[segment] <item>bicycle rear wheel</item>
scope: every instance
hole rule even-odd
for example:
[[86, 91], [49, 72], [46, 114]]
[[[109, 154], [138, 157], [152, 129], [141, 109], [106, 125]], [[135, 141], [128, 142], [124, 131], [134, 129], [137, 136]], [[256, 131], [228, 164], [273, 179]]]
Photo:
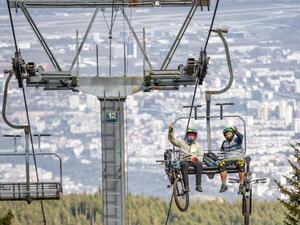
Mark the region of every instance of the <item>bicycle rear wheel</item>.
[[185, 211], [188, 209], [189, 203], [189, 193], [184, 191], [184, 187], [183, 180], [179, 178], [176, 178], [173, 185], [173, 191], [175, 202], [179, 210], [184, 212]]
[[250, 216], [252, 212], [252, 191], [250, 191], [249, 195], [245, 195], [244, 193], [243, 197], [242, 204], [244, 219], [244, 225], [249, 225], [250, 223]]

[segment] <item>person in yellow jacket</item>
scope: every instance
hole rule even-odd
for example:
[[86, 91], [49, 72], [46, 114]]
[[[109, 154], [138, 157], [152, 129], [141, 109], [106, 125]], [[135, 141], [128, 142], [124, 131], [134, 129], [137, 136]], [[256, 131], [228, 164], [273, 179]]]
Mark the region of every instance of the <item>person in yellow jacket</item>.
[[181, 171], [185, 188], [185, 191], [189, 191], [189, 189], [188, 170], [189, 166], [193, 166], [195, 168], [196, 182], [196, 191], [201, 192], [202, 192], [201, 183], [202, 170], [202, 166], [203, 158], [204, 154], [199, 144], [195, 142], [195, 141], [197, 137], [197, 131], [192, 128], [188, 128], [184, 140], [179, 139], [175, 138], [174, 133], [174, 128], [172, 122], [169, 126], [168, 135], [168, 140], [174, 145], [180, 148], [180, 149], [183, 153], [183, 156], [180, 162]]

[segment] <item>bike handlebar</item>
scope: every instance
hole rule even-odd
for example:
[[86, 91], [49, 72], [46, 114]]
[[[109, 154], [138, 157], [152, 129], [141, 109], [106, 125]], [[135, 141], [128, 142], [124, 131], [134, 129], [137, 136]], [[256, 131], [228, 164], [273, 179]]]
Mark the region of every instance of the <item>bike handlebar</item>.
[[264, 178], [260, 179], [257, 179], [252, 181], [253, 184], [259, 183], [260, 184], [266, 183], [268, 181]]
[[156, 160], [155, 162], [159, 163], [163, 163], [169, 161], [167, 160]]
[[239, 179], [231, 178], [230, 177], [228, 182], [231, 183], [239, 183], [241, 181]]
[[[251, 180], [250, 183], [255, 184], [263, 184], [267, 182], [268, 181], [264, 178], [260, 179]], [[227, 182], [232, 183], [240, 183], [240, 180], [235, 178], [229, 178], [229, 181]]]

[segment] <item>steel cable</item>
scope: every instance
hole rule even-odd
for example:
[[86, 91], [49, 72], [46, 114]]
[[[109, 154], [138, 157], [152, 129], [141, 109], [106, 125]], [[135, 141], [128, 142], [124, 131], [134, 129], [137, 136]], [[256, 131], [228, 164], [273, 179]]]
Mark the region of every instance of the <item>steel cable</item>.
[[16, 52], [19, 52], [17, 44], [16, 37], [15, 33], [14, 26], [11, 13], [10, 7], [9, 0], [7, 0], [7, 4], [9, 15], [10, 20], [11, 28], [13, 35], [14, 42], [15, 46]]
[[165, 225], [169, 224], [168, 223], [171, 210], [173, 199], [174, 195], [173, 191], [172, 193], [171, 200], [170, 201], [168, 211], [166, 220]]
[[[212, 31], [212, 27], [213, 27], [217, 11], [219, 3], [219, 0], [217, 0], [216, 5], [214, 11], [214, 12], [210, 26], [207, 38], [205, 43], [204, 52], [205, 52], [207, 47], [210, 36]], [[172, 193], [171, 200], [170, 200], [168, 212], [165, 224], [166, 225], [168, 224], [170, 214], [171, 210], [172, 203], [174, 195], [174, 193]], [[196, 93], [198, 85], [198, 76], [195, 83], [195, 86], [193, 94], [192, 102], [191, 106], [195, 105], [194, 104]], [[192, 113], [193, 107], [191, 107], [189, 114], [188, 120], [186, 128], [186, 132], [188, 129]]]
[[[28, 125], [29, 128], [30, 138], [32, 149], [34, 162], [37, 181], [38, 182], [39, 182], [39, 178], [38, 174], [37, 165], [34, 148], [30, 122], [28, 108], [26, 98], [25, 90], [23, 85], [22, 84], [22, 89], [24, 101], [25, 108]], [[19, 51], [16, 38], [14, 26], [11, 12], [10, 7], [9, 0], [7, 0], [7, 4], [9, 15], [10, 20], [11, 28], [13, 35], [14, 42], [16, 51], [16, 53], [19, 53]], [[48, 224], [46, 222], [46, 220], [45, 213], [43, 201], [41, 199], [41, 210], [42, 212], [44, 225]], [[16, 55], [19, 57], [19, 54]], [[20, 70], [20, 66], [19, 64], [19, 68]]]
[[[214, 11], [214, 12], [210, 26], [207, 38], [205, 44], [204, 48], [204, 52], [205, 52], [209, 41], [212, 30], [212, 26], [213, 27], [216, 15], [219, 3], [219, 0], [217, 0], [216, 5]], [[197, 88], [198, 86], [198, 82], [199, 78], [197, 77], [195, 84], [195, 86], [193, 94], [192, 102], [191, 106], [192, 106], [190, 109], [188, 120], [186, 128], [186, 133], [187, 131], [189, 126], [192, 113], [195, 99], [196, 95]]]
[[[37, 167], [37, 163], [36, 159], [34, 146], [33, 143], [33, 138], [31, 129], [31, 125], [29, 116], [29, 112], [26, 97], [25, 89], [23, 86], [22, 89], [24, 101], [25, 108], [26, 114], [29, 130], [31, 145], [32, 150], [33, 154], [33, 158], [35, 167], [35, 171], [37, 180], [38, 183], [39, 181], [39, 177]], [[41, 205], [41, 210], [42, 212], [44, 225], [46, 225], [47, 224], [45, 214], [44, 205], [42, 200], [40, 201]]]

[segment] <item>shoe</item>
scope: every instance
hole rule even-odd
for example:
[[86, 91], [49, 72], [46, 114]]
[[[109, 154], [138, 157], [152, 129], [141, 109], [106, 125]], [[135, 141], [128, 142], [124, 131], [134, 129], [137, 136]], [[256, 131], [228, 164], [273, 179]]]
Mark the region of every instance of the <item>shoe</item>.
[[201, 185], [196, 185], [196, 186], [195, 190], [199, 192], [202, 192], [202, 188]]
[[238, 194], [241, 195], [245, 194], [245, 188], [243, 184], [241, 184], [240, 183], [239, 188]]
[[228, 188], [226, 184], [222, 184], [221, 186], [220, 193], [224, 192], [228, 190]]

